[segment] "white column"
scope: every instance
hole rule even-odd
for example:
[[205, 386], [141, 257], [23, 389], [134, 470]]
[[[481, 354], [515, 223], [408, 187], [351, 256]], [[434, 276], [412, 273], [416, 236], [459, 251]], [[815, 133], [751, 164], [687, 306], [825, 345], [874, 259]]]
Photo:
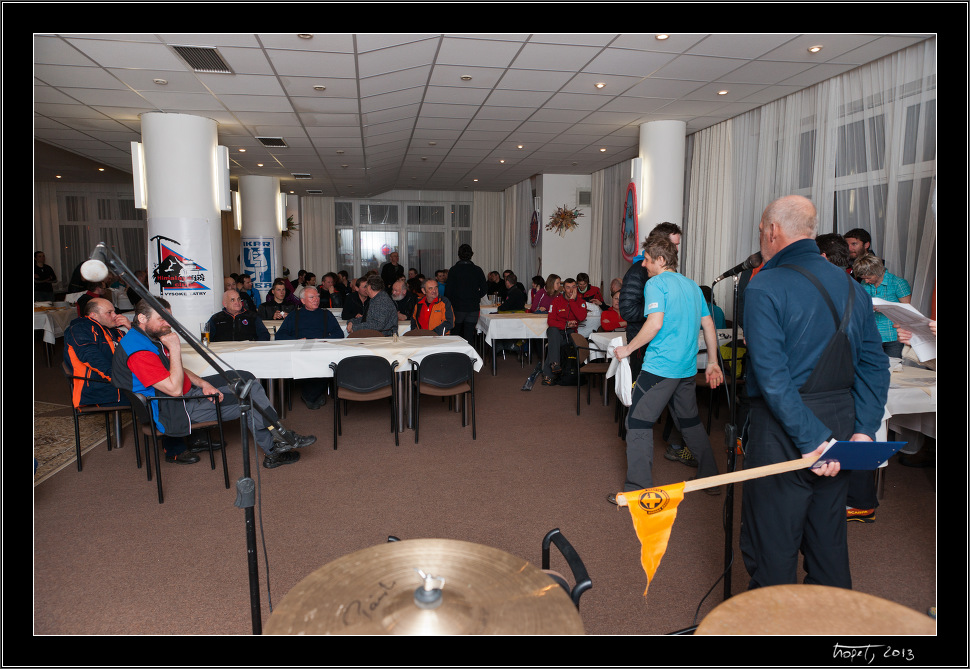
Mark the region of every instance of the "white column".
[[682, 121], [665, 121], [646, 122], [640, 126], [639, 154], [641, 163], [640, 181], [637, 185], [639, 231], [640, 243], [657, 224], [665, 221], [682, 226], [683, 220], [685, 152], [686, 140], [686, 123]]
[[254, 286], [260, 295], [260, 303], [265, 300], [274, 279], [281, 275], [281, 222], [286, 221], [282, 208], [279, 178], [248, 175], [239, 176], [239, 190], [241, 202], [241, 272], [249, 274], [252, 278]]
[[200, 325], [222, 306], [222, 258], [220, 196], [225, 184], [224, 168], [220, 161], [216, 121], [192, 115], [153, 112], [141, 115], [142, 139], [147, 205], [148, 257], [153, 269], [150, 285], [151, 292], [168, 300], [172, 306], [172, 313], [190, 332], [198, 333]]

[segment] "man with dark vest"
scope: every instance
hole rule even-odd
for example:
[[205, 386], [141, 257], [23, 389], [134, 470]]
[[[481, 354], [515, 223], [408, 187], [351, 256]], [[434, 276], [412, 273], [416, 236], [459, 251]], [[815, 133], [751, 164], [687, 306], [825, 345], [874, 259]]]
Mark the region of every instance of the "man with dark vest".
[[[182, 366], [180, 339], [161, 315], [152, 308], [145, 299], [137, 303], [132, 327], [117, 345], [112, 362], [112, 383], [116, 386], [146, 397], [168, 396], [185, 398], [182, 402], [168, 401], [150, 403], [156, 428], [164, 435], [177, 437], [189, 434], [191, 423], [216, 420], [214, 401], [220, 402], [222, 419], [231, 420], [240, 417], [240, 407], [237, 399], [224, 379], [218, 375], [202, 378]], [[265, 454], [263, 466], [269, 469], [299, 461], [299, 454], [293, 450], [315, 443], [316, 436], [302, 436], [283, 427], [259, 383], [252, 383], [250, 397], [254, 409], [249, 414], [253, 436], [258, 446]], [[185, 446], [172, 447], [166, 442], [165, 459], [169, 463], [190, 464], [199, 460], [197, 455], [180, 450]], [[248, 380], [254, 378], [247, 372], [235, 372], [242, 378]], [[167, 311], [169, 304], [159, 297], [159, 302]]]
[[[872, 441], [882, 421], [889, 385], [888, 363], [875, 322], [872, 302], [865, 290], [842, 269], [823, 259], [815, 242], [817, 220], [815, 206], [802, 196], [787, 196], [768, 204], [759, 223], [760, 249], [764, 264], [745, 290], [745, 335], [748, 351], [749, 437], [744, 461], [745, 469], [801, 458], [816, 460], [829, 440]], [[749, 588], [796, 583], [800, 553], [804, 555], [805, 583], [851, 588], [845, 512], [849, 477], [835, 461], [815, 468], [762, 477], [744, 482], [740, 547], [750, 578]]]
[[256, 312], [247, 308], [240, 293], [234, 289], [224, 292], [223, 301], [224, 309], [214, 314], [208, 321], [210, 341], [214, 342], [225, 341], [270, 341], [269, 333]]
[[299, 307], [298, 305], [288, 299], [287, 281], [283, 278], [276, 278], [266, 300], [257, 308], [257, 314], [261, 320], [266, 321], [275, 320], [282, 321], [292, 311]]

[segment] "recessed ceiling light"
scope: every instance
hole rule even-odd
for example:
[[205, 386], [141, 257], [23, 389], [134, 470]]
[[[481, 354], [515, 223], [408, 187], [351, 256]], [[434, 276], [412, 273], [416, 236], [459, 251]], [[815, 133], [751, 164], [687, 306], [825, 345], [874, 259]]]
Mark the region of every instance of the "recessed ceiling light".
[[245, 153], [246, 151], [246, 149], [244, 148], [240, 148], [239, 151], [241, 153]]
[[816, 45], [809, 47], [808, 50], [811, 53], [816, 53], [818, 52], [822, 49], [822, 45]]
[[430, 141], [427, 143], [431, 146], [436, 146], [437, 142], [435, 141]]
[[717, 94], [720, 95], [724, 95], [728, 94], [729, 91], [725, 89], [724, 89], [717, 91]]
[[105, 168], [101, 167], [97, 169], [101, 172], [105, 171]]
[[669, 34], [659, 34], [655, 36], [655, 39], [660, 40], [665, 40], [669, 38]]
[[154, 78], [153, 81], [156, 85], [167, 85], [168, 81], [162, 78]]
[[263, 163], [257, 163], [257, 166], [262, 167], [264, 166]]
[[606, 84], [603, 82], [598, 82], [594, 84], [594, 86], [595, 88], [600, 89], [605, 88]]
[[599, 151], [601, 152], [605, 152], [608, 150], [605, 147], [604, 148], [600, 148]]
[[499, 160], [500, 164], [504, 164], [505, 162], [505, 160], [503, 159], [501, 159]]
[[325, 91], [327, 86], [323, 85], [315, 85], [314, 84], [313, 89], [319, 92]]
[[343, 150], [336, 150], [336, 152], [339, 156], [340, 155], [344, 154], [345, 151]]
[[524, 145], [520, 144], [518, 145], [517, 146], [518, 149], [523, 149], [524, 147]]
[[468, 81], [472, 80], [472, 77], [469, 75], [461, 75], [460, 78], [463, 81]]
[[55, 175], [55, 178], [59, 179], [62, 178], [62, 175]]
[[298, 37], [302, 39], [312, 39], [313, 35], [311, 34], [304, 33], [302, 34], [298, 34]]

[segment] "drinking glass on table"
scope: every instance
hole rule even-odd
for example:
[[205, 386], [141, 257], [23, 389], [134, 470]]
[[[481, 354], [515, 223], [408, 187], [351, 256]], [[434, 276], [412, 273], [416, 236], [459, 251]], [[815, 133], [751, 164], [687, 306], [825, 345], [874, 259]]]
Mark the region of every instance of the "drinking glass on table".
[[209, 346], [210, 341], [209, 322], [201, 323], [201, 337], [203, 345], [207, 347]]

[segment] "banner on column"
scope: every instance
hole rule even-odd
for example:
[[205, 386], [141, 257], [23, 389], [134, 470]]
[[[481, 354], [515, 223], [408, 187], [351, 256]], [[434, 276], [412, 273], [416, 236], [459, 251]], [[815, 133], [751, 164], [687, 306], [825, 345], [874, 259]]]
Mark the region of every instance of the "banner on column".
[[[165, 299], [171, 304], [172, 312], [187, 328], [194, 329], [196, 323], [205, 323], [221, 302], [222, 294], [221, 267], [217, 276], [213, 268], [213, 255], [209, 220], [202, 218], [156, 218], [148, 219], [148, 259], [151, 270], [151, 292]], [[214, 292], [213, 285], [218, 286]]]
[[251, 276], [254, 287], [261, 295], [266, 295], [270, 290], [275, 277], [275, 239], [271, 237], [242, 237], [242, 271]]
[[160, 295], [166, 297], [210, 297], [213, 283], [211, 243], [209, 237], [207, 220], [203, 219], [148, 219], [149, 232], [164, 232], [165, 234], [154, 234], [149, 239], [149, 256], [153, 261], [152, 279]]

